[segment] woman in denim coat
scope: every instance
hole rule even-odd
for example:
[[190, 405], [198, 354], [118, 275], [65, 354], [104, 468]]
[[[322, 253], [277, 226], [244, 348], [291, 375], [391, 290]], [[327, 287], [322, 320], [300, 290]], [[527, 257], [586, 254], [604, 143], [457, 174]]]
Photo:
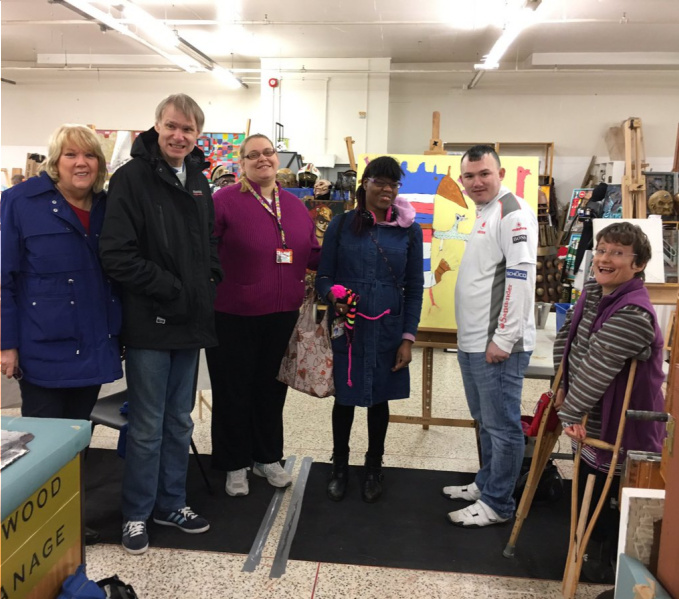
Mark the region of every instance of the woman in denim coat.
[[316, 282], [318, 294], [334, 306], [335, 318], [331, 325], [336, 395], [333, 410], [333, 474], [327, 490], [330, 499], [338, 501], [345, 496], [348, 473], [349, 441], [355, 406], [367, 407], [369, 444], [365, 460], [366, 476], [361, 495], [366, 502], [376, 502], [382, 494], [382, 460], [389, 417], [388, 400], [406, 398], [410, 395], [409, 364], [412, 358], [411, 351], [420, 318], [423, 288], [423, 249], [421, 227], [414, 222], [415, 211], [406, 200], [397, 196], [403, 171], [393, 158], [384, 156], [369, 162], [357, 193], [357, 207], [354, 211], [335, 217], [326, 231]]
[[7, 377], [19, 379], [22, 398], [22, 416], [88, 419], [102, 384], [122, 377], [118, 337], [121, 324], [121, 305], [101, 267], [98, 256], [98, 242], [105, 211], [105, 194], [102, 190], [106, 175], [106, 162], [98, 139], [93, 131], [82, 125], [64, 125], [57, 129], [50, 140], [47, 160], [43, 172], [3, 193], [1, 204], [2, 226], [2, 341], [1, 370]]

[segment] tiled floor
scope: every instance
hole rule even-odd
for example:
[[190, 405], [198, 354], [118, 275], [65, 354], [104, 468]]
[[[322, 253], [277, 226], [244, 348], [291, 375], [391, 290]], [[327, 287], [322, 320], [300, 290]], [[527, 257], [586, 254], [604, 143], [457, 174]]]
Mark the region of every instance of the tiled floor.
[[[130, 556], [118, 545], [96, 545], [87, 549], [88, 575], [95, 580], [114, 574], [133, 585], [140, 599], [203, 599], [256, 598], [332, 599], [461, 598], [465, 597], [555, 599], [561, 597], [560, 583], [527, 579], [292, 561], [288, 561], [286, 573], [280, 579], [269, 579], [269, 572], [273, 561], [291, 493], [288, 492], [264, 549], [262, 561], [253, 573], [241, 572], [245, 559], [243, 555], [161, 549], [152, 547], [144, 556]], [[391, 423], [387, 436], [385, 465], [442, 470], [475, 471], [478, 464], [474, 434], [471, 429], [440, 427], [432, 427], [427, 431], [416, 425]], [[304, 455], [327, 462], [331, 453], [331, 399], [316, 399], [290, 390], [285, 411], [286, 455], [296, 455], [295, 476]], [[433, 411], [435, 416], [469, 418], [455, 354], [436, 350], [434, 364], [434, 390]], [[411, 372], [411, 399], [391, 402], [391, 413], [418, 414], [421, 409], [421, 351], [416, 349]], [[354, 424], [351, 463], [360, 464], [367, 447], [365, 410], [358, 410]], [[203, 408], [203, 420], [199, 419], [196, 407], [194, 440], [201, 452], [210, 453], [210, 412]], [[525, 380], [523, 411], [530, 414], [537, 399], [547, 387], [547, 381]], [[117, 431], [97, 426], [92, 447], [113, 448], [117, 440]], [[593, 585], [579, 585], [578, 599], [594, 599], [605, 587]], [[199, 386], [206, 390], [209, 385], [203, 368]], [[558, 464], [565, 476], [569, 477], [569, 461]], [[447, 534], [455, 534], [455, 529], [447, 526], [442, 518], [442, 526]], [[567, 452], [570, 444], [563, 439], [558, 450]], [[488, 547], [488, 551], [502, 551], [504, 547]]]

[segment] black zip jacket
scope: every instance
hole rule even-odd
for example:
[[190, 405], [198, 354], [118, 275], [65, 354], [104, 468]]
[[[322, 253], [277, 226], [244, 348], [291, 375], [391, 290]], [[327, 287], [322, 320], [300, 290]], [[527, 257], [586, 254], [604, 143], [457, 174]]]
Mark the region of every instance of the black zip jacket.
[[125, 345], [136, 348], [165, 350], [198, 348], [216, 345], [213, 303], [222, 272], [217, 252], [217, 239], [213, 236], [214, 208], [208, 182], [201, 171], [208, 166], [201, 151], [197, 146], [185, 160], [187, 178], [185, 187], [181, 184], [174, 171], [160, 155], [157, 132], [153, 128], [139, 135], [132, 147], [132, 160], [119, 168], [112, 177], [109, 186], [106, 215], [99, 243], [102, 265], [107, 274], [123, 286], [123, 323], [122, 338]]

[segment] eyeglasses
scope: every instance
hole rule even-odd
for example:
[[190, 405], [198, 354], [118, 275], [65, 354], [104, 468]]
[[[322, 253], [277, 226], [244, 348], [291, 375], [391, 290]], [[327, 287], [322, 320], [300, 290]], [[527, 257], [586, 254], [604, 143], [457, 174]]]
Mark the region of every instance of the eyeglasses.
[[608, 249], [598, 248], [594, 250], [594, 254], [599, 257], [602, 257], [607, 254], [613, 259], [618, 259], [623, 258], [629, 256], [637, 256], [637, 253], [626, 253], [616, 249]]
[[402, 182], [395, 182], [377, 178], [368, 178], [369, 181], [378, 188], [383, 189], [388, 186], [395, 190], [399, 190], [402, 186]]
[[276, 150], [273, 148], [265, 148], [262, 152], [254, 150], [245, 155], [244, 157], [250, 160], [257, 160], [263, 155], [268, 158], [276, 154]]

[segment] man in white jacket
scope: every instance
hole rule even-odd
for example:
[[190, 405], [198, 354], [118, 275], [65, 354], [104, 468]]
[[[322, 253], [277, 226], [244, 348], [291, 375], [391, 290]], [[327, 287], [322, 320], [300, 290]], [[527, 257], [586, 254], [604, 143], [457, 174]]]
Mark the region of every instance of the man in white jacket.
[[534, 295], [538, 228], [535, 213], [527, 203], [501, 184], [506, 172], [492, 146], [473, 146], [463, 156], [461, 162], [462, 183], [468, 195], [476, 204], [477, 218], [460, 265], [455, 294], [455, 308], [458, 331], [458, 357], [467, 400], [472, 417], [478, 422], [483, 465], [470, 485], [445, 487], [442, 492], [452, 499], [469, 500], [474, 504], [448, 514], [449, 522], [462, 527], [480, 527], [507, 521], [513, 516], [515, 508], [513, 493], [524, 455], [524, 438], [520, 420], [523, 379], [535, 344]]

